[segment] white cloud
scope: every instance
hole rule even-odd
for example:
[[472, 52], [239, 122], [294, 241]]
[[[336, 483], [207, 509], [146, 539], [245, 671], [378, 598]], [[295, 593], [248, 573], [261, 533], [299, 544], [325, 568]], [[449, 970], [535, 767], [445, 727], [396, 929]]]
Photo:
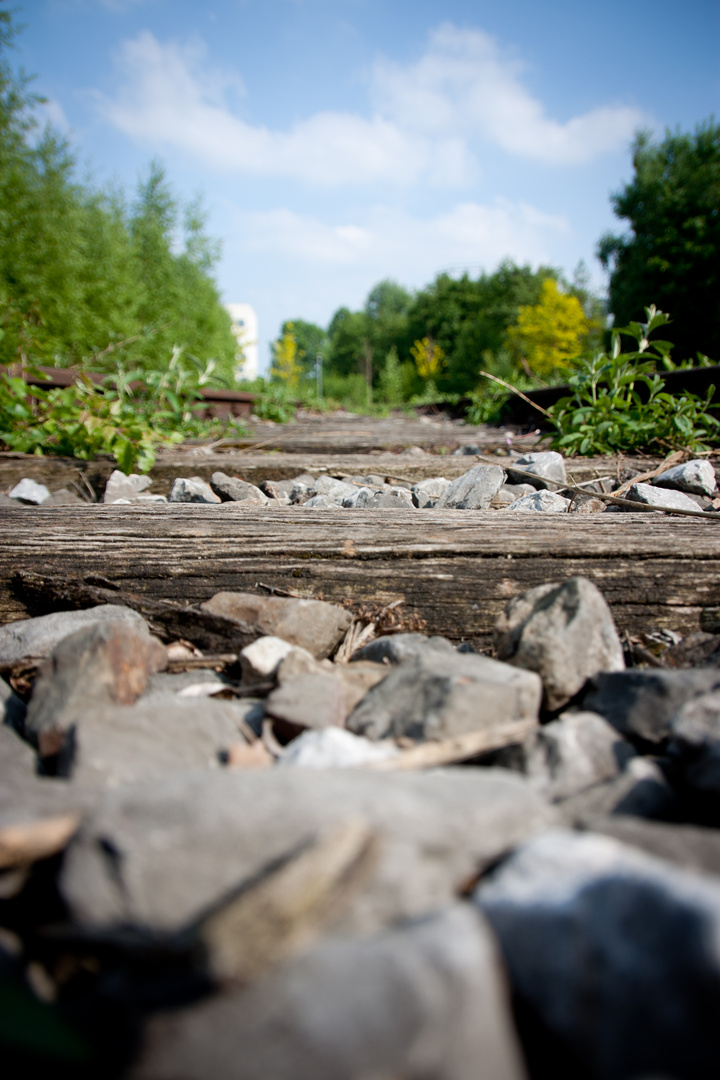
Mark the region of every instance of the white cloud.
[[476, 151], [480, 142], [495, 144], [510, 153], [558, 165], [580, 163], [624, 145], [643, 118], [638, 109], [606, 105], [562, 123], [547, 117], [544, 108], [522, 85], [518, 63], [504, 57], [494, 40], [480, 31], [460, 30], [448, 24], [432, 33], [426, 53], [417, 63], [404, 67], [385, 59], [376, 63], [369, 86], [373, 110], [367, 115], [329, 110], [316, 113], [282, 131], [247, 122], [228, 104], [228, 91], [245, 92], [238, 74], [208, 68], [205, 46], [198, 40], [189, 44], [161, 43], [148, 30], [123, 43], [116, 59], [121, 84], [115, 97], [96, 94], [97, 106], [108, 121], [136, 141], [177, 148], [216, 170], [247, 175], [289, 177], [320, 185], [365, 184], [380, 181], [403, 185], [425, 181], [433, 185], [452, 186], [467, 184], [479, 174]]
[[224, 100], [231, 78], [219, 72], [209, 76], [201, 69], [205, 54], [203, 45], [162, 44], [147, 30], [123, 45], [117, 61], [125, 83], [115, 100], [98, 95], [99, 109], [110, 122], [136, 140], [172, 145], [200, 158], [206, 165], [226, 171], [266, 176], [290, 176], [321, 184], [360, 183], [382, 179], [402, 183], [414, 180], [422, 173], [448, 178], [448, 170], [462, 171], [466, 166], [462, 143], [456, 139], [440, 140], [439, 149], [447, 152], [440, 169], [435, 161], [439, 142], [405, 134], [397, 125], [379, 116], [368, 119], [352, 113], [319, 112], [283, 133], [247, 123], [231, 111]]
[[369, 211], [364, 222], [333, 225], [284, 209], [236, 214], [235, 219], [243, 248], [251, 255], [273, 255], [312, 267], [361, 268], [370, 270], [378, 276], [397, 276], [406, 281], [420, 281], [432, 276], [441, 267], [472, 265], [490, 269], [505, 257], [512, 257], [515, 261], [537, 263], [548, 260], [551, 241], [570, 230], [565, 218], [543, 213], [529, 205], [498, 199], [488, 206], [470, 202], [458, 204], [448, 212], [426, 220], [414, 217], [393, 207], [376, 206]]
[[428, 51], [417, 63], [406, 67], [386, 60], [379, 61], [374, 68], [371, 91], [374, 103], [382, 113], [395, 119], [403, 128], [428, 134], [438, 132], [481, 136], [511, 153], [554, 164], [581, 163], [624, 145], [644, 119], [640, 110], [626, 106], [603, 106], [562, 123], [546, 116], [543, 105], [533, 97], [521, 82], [522, 64], [504, 56], [493, 38], [480, 30], [462, 30], [445, 23], [431, 34]]

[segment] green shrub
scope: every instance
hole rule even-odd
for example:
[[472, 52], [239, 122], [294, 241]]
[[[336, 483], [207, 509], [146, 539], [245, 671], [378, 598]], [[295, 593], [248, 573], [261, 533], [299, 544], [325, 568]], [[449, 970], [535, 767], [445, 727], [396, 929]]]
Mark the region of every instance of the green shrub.
[[[709, 451], [711, 441], [717, 440], [720, 421], [709, 412], [714, 392], [712, 386], [704, 399], [689, 393], [674, 398], [664, 390], [665, 383], [657, 368], [675, 368], [670, 358], [671, 343], [660, 340], [649, 342], [649, 335], [670, 321], [667, 315], [652, 306], [646, 310], [647, 323], [632, 322], [626, 327], [612, 331], [611, 353], [597, 353], [592, 359], [582, 361], [568, 381], [574, 392], [548, 410], [557, 432], [552, 445], [566, 452], [586, 455], [649, 450], [685, 449], [693, 453]], [[638, 349], [628, 352], [621, 351], [621, 333], [634, 338]], [[644, 401], [638, 390], [639, 385], [646, 387], [647, 397]]]

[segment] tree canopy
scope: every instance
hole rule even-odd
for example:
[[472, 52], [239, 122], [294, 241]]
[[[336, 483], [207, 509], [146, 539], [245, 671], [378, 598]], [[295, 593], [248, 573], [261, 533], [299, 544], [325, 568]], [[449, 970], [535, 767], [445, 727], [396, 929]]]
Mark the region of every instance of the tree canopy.
[[0, 363], [10, 364], [22, 357], [54, 366], [75, 365], [92, 358], [93, 366], [112, 371], [118, 359], [138, 369], [167, 368], [176, 345], [203, 364], [214, 358], [217, 371], [229, 382], [233, 380], [236, 344], [212, 274], [220, 251], [206, 236], [204, 212], [198, 201], [182, 207], [174, 197], [160, 164], [154, 161], [130, 205], [120, 190], [98, 189], [77, 179], [75, 162], [67, 142], [49, 127], [39, 133], [33, 112], [42, 99], [30, 91], [28, 77], [14, 72], [7, 57], [17, 31], [9, 12], [0, 12], [0, 349]]
[[635, 139], [633, 155], [634, 178], [611, 198], [616, 215], [629, 223], [631, 232], [624, 235], [605, 235], [600, 242], [597, 255], [610, 272], [610, 307], [618, 327], [642, 319], [644, 307], [651, 303], [670, 313], [673, 322], [666, 334], [675, 342], [675, 356], [694, 359], [699, 350], [720, 362], [720, 147], [720, 125], [710, 120], [689, 134], [667, 132], [661, 144], [652, 143], [649, 133], [640, 133]]

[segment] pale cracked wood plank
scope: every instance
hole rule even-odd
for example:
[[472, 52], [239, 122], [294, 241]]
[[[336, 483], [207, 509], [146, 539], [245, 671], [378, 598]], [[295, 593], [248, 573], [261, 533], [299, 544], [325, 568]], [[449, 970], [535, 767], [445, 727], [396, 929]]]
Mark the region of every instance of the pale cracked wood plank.
[[197, 605], [219, 590], [254, 590], [258, 582], [337, 602], [382, 605], [402, 598], [404, 612], [423, 620], [428, 631], [486, 646], [495, 620], [509, 598], [533, 586], [581, 574], [596, 582], [609, 601], [619, 627], [634, 633], [663, 626], [683, 632], [698, 628], [701, 610], [720, 606], [720, 522], [625, 514], [581, 515], [529, 515], [499, 511], [305, 510], [300, 507], [245, 510], [234, 504], [215, 506], [9, 508], [0, 519], [0, 621], [24, 617], [28, 608], [10, 587], [18, 569], [73, 576], [100, 575], [133, 592]]

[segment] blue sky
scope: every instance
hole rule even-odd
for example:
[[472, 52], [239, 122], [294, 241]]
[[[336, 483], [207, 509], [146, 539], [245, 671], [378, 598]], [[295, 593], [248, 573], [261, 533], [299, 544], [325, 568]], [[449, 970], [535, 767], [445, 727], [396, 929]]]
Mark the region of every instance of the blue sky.
[[45, 114], [69, 136], [80, 164], [99, 183], [117, 181], [131, 191], [152, 157], [160, 157], [179, 196], [204, 195], [211, 233], [224, 243], [218, 279], [225, 301], [250, 301], [260, 316], [260, 366], [267, 364], [269, 343], [285, 318], [300, 317], [326, 325], [337, 306], [360, 307], [371, 286], [386, 276], [417, 289], [445, 268], [493, 269], [502, 258], [555, 265], [569, 275], [583, 258], [598, 288], [605, 282], [593, 251], [602, 232], [619, 227], [608, 198], [631, 175], [630, 144], [637, 128], [688, 130], [720, 109], [720, 4], [715, 0], [612, 0], [582, 4], [574, 0], [411, 0], [125, 0], [18, 0], [18, 20], [26, 25], [14, 54], [49, 101]]

